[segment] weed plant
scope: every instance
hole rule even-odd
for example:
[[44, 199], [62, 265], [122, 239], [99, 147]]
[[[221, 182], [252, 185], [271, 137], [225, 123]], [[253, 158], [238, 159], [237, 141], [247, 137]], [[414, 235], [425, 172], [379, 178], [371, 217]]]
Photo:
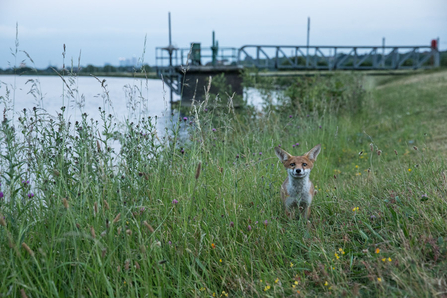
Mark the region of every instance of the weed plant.
[[[142, 117], [138, 121], [119, 123], [102, 108], [101, 118], [96, 120], [83, 113], [81, 121], [73, 123], [64, 118], [64, 106], [54, 120], [41, 109], [23, 110], [15, 125], [4, 113], [0, 128], [0, 191], [0, 292], [3, 296], [42, 297], [102, 296], [119, 297], [285, 297], [319, 296], [376, 297], [390, 296], [430, 297], [447, 294], [447, 218], [445, 150], [437, 138], [442, 137], [440, 108], [445, 110], [446, 73], [442, 72], [436, 81], [423, 75], [379, 86], [369, 91], [359, 88], [360, 78], [348, 76], [300, 81], [289, 90], [291, 102], [280, 102], [279, 106], [265, 105], [263, 112], [239, 113], [230, 107], [224, 110], [208, 108], [207, 102], [193, 106], [191, 114], [176, 120], [168, 134], [160, 137], [155, 129], [155, 119]], [[301, 155], [320, 142], [323, 149], [310, 176], [318, 191], [313, 203], [310, 223], [285, 217], [279, 194], [280, 186], [286, 175], [273, 150], [278, 144], [293, 155]], [[299, 98], [319, 101], [318, 105], [311, 105]], [[329, 94], [344, 104], [333, 105]], [[363, 102], [355, 108], [352, 102]]]

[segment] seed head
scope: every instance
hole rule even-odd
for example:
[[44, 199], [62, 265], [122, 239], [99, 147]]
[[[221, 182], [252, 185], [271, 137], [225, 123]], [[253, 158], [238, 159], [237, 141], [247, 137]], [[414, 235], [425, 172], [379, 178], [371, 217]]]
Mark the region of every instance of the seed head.
[[62, 199], [64, 207], [67, 209], [69, 209], [69, 204], [67, 199], [65, 198]]
[[120, 219], [121, 214], [119, 213], [114, 219], [112, 222], [113, 223], [117, 223]]
[[24, 241], [22, 244], [22, 247], [29, 253], [31, 257], [34, 257], [34, 253], [30, 248]]
[[143, 223], [148, 229], [151, 233], [154, 233], [154, 231], [153, 227], [149, 224], [148, 225], [147, 221], [144, 221]]

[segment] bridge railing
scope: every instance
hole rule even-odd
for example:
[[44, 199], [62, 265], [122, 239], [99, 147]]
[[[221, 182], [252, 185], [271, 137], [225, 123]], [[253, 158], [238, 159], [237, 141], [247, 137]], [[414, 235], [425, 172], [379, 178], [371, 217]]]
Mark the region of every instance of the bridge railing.
[[[175, 66], [200, 65], [212, 65], [213, 55], [211, 48], [204, 47], [200, 49], [200, 64], [197, 64], [197, 60], [192, 53], [193, 49], [191, 48], [175, 48], [172, 53], [172, 65]], [[233, 65], [237, 63], [238, 57], [238, 51], [239, 49], [231, 47], [219, 47], [217, 51], [216, 57], [216, 65]], [[158, 47], [156, 49], [156, 67], [162, 68], [170, 66], [170, 60], [169, 53], [166, 48]]]
[[414, 69], [439, 67], [439, 54], [438, 50], [429, 46], [408, 46], [394, 47], [390, 46], [384, 47], [360, 46], [277, 46], [247, 45], [240, 48], [238, 52], [238, 65], [263, 69], [292, 70], [306, 69], [329, 70], [359, 70]]

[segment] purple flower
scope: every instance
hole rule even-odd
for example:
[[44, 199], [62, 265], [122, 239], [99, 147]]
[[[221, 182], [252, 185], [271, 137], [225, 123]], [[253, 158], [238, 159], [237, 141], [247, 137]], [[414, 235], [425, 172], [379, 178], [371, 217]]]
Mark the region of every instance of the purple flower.
[[264, 223], [265, 226], [269, 225], [268, 224], [268, 220], [265, 220]]
[[262, 152], [259, 152], [259, 155], [262, 155]]
[[27, 196], [30, 198], [31, 198], [35, 195], [33, 193], [29, 193]]
[[281, 147], [281, 144], [279, 144], [278, 147]]
[[258, 222], [258, 221], [256, 221], [255, 223], [257, 226]]
[[194, 123], [191, 121], [190, 120], [189, 125], [192, 125]]
[[184, 116], [183, 121], [187, 121], [188, 119], [189, 118], [185, 117]]
[[178, 203], [178, 200], [174, 199], [172, 202], [173, 205], [174, 203], [174, 205]]
[[172, 242], [170, 241], [167, 242], [169, 243], [167, 244], [172, 245]]
[[319, 128], [321, 129], [322, 127], [320, 124]]
[[427, 197], [428, 197], [427, 194], [424, 194], [423, 193], [422, 198]]
[[230, 227], [234, 227], [234, 222], [230, 222]]
[[27, 181], [23, 180], [22, 183], [23, 184], [29, 184], [29, 180], [25, 180]]
[[297, 143], [296, 142], [295, 146], [299, 146], [301, 144]]
[[3, 198], [4, 196], [3, 192], [0, 191], [0, 198]]
[[251, 231], [252, 229], [251, 225], [248, 225], [248, 231]]
[[214, 132], [217, 130], [214, 128], [211, 130]]
[[289, 114], [289, 118], [292, 118], [294, 116], [290, 115]]
[[237, 160], [240, 156], [238, 155], [236, 155]]
[[180, 151], [183, 155], [185, 151], [183, 149]]

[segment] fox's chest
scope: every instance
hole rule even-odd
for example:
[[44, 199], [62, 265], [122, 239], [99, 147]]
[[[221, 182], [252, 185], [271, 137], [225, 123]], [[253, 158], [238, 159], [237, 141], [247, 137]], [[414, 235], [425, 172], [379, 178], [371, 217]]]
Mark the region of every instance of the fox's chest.
[[312, 201], [313, 189], [312, 183], [308, 179], [304, 180], [292, 180], [292, 184], [288, 179], [283, 183], [283, 188], [285, 191], [283, 194], [283, 199], [286, 206], [289, 207], [302, 204], [310, 205]]

